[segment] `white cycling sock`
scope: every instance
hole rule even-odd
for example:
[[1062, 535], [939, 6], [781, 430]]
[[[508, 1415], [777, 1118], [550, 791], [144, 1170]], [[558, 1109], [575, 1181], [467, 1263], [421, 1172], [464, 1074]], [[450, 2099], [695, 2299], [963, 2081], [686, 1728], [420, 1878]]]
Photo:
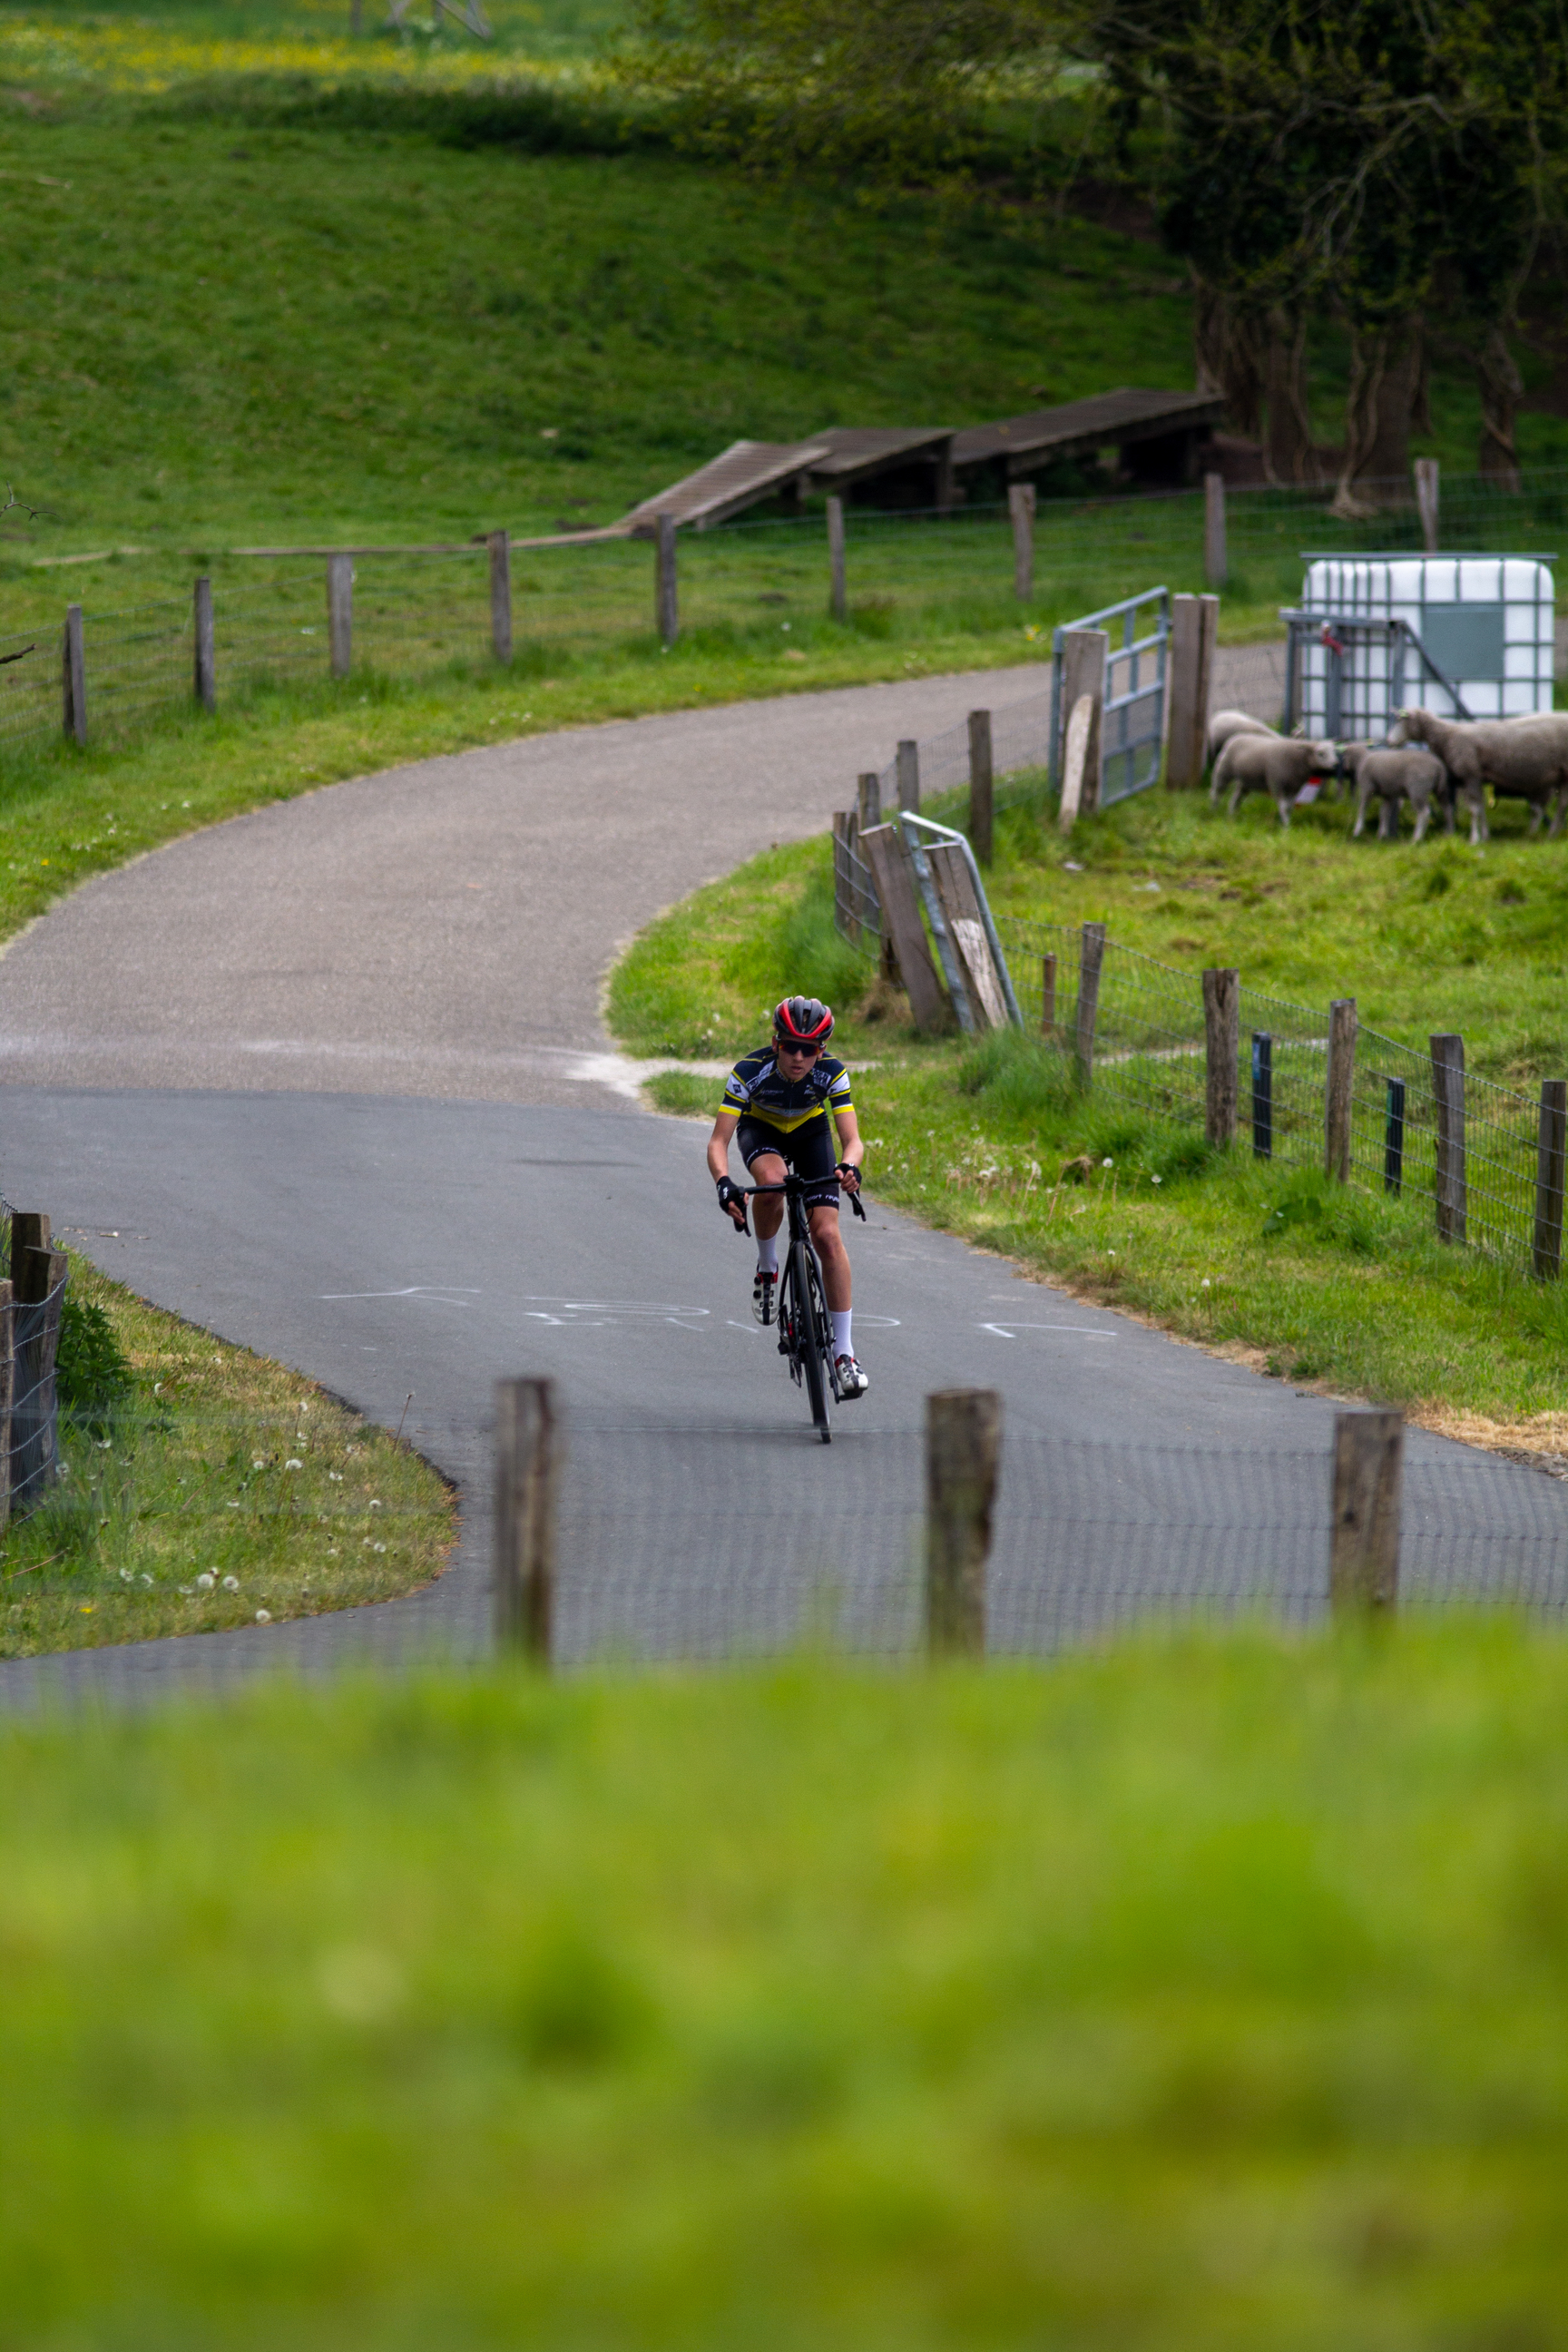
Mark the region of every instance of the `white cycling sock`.
[[758, 1267], [761, 1272], [777, 1273], [777, 1234], [764, 1237], [757, 1236]]
[[834, 1352], [836, 1357], [852, 1356], [851, 1333], [852, 1310], [831, 1310]]

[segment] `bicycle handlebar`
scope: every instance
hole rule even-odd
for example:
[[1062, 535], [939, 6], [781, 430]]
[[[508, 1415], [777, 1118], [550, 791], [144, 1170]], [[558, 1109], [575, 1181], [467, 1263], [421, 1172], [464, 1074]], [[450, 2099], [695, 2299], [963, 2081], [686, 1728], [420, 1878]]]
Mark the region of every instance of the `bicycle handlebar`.
[[[766, 1193], [799, 1192], [812, 1189], [823, 1180], [801, 1177], [787, 1171], [784, 1182], [735, 1187], [736, 1191], [750, 1197]], [[847, 1193], [854, 1214], [863, 1221], [867, 1218], [858, 1187], [855, 1192]]]

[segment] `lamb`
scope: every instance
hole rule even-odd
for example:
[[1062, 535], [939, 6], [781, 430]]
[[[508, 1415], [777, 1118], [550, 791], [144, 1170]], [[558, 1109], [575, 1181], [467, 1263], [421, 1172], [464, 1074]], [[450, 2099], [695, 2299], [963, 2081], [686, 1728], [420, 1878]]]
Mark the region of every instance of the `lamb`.
[[1352, 836], [1359, 839], [1364, 827], [1369, 804], [1375, 794], [1380, 800], [1378, 839], [1397, 838], [1399, 800], [1409, 799], [1415, 814], [1414, 844], [1420, 845], [1429, 825], [1434, 803], [1443, 808], [1450, 832], [1453, 827], [1452, 804], [1447, 791], [1447, 774], [1442, 761], [1433, 752], [1417, 746], [1396, 749], [1358, 740], [1339, 745], [1342, 770], [1355, 781], [1357, 811]]
[[1471, 846], [1489, 838], [1484, 788], [1489, 782], [1498, 794], [1523, 798], [1531, 806], [1530, 832], [1538, 833], [1543, 814], [1550, 812], [1549, 838], [1561, 832], [1563, 797], [1568, 789], [1568, 714], [1539, 713], [1509, 719], [1468, 722], [1447, 719], [1420, 708], [1400, 711], [1389, 741], [1394, 748], [1414, 742], [1426, 746], [1444, 762], [1456, 796], [1469, 809]]
[[1256, 734], [1273, 737], [1278, 732], [1262, 720], [1237, 709], [1225, 709], [1212, 715], [1207, 723], [1205, 757], [1212, 766], [1226, 742], [1240, 734]]
[[1255, 789], [1268, 790], [1274, 798], [1282, 827], [1289, 827], [1290, 804], [1311, 776], [1333, 773], [1338, 758], [1337, 746], [1331, 741], [1310, 741], [1246, 733], [1236, 735], [1223, 747], [1215, 764], [1211, 798], [1227, 782], [1232, 788], [1226, 814], [1234, 814], [1243, 793]]

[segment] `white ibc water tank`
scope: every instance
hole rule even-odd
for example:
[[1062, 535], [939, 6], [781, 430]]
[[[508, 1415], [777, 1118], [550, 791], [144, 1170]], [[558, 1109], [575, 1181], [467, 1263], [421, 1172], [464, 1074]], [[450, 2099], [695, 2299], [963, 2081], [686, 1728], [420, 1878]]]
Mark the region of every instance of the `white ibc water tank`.
[[[1552, 709], [1555, 593], [1552, 570], [1535, 556], [1321, 556], [1309, 562], [1302, 599], [1303, 613], [1348, 622], [1403, 620], [1437, 669], [1453, 683], [1470, 717], [1482, 719]], [[1305, 637], [1300, 652], [1300, 713], [1308, 734], [1330, 730], [1330, 667], [1336, 656], [1341, 669], [1339, 733], [1379, 733], [1401, 703], [1454, 717], [1454, 700], [1409, 646], [1400, 646], [1384, 632], [1350, 630], [1336, 655], [1325, 634]]]

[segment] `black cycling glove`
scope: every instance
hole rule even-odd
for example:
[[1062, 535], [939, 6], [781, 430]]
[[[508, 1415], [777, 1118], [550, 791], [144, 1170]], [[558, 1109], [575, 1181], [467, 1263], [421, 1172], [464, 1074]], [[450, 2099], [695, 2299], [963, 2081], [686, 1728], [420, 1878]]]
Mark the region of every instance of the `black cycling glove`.
[[717, 1197], [721, 1210], [727, 1213], [732, 1205], [740, 1208], [743, 1218], [745, 1213], [746, 1193], [727, 1175], [717, 1181]]

